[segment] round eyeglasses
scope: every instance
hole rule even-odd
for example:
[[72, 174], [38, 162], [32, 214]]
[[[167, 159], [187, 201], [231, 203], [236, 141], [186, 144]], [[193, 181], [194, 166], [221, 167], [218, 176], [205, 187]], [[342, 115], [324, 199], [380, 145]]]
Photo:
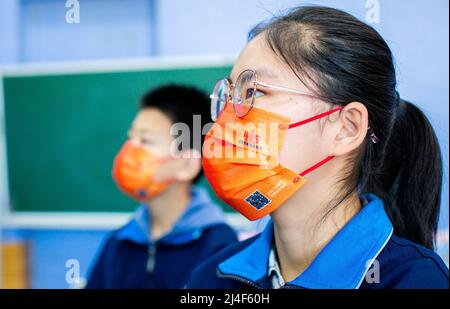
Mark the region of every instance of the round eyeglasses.
[[223, 110], [227, 102], [232, 102], [236, 116], [240, 117], [244, 117], [253, 107], [258, 87], [266, 88], [294, 94], [308, 96], [313, 98], [322, 99], [321, 97], [313, 95], [300, 91], [284, 87], [269, 84], [259, 81], [257, 77], [257, 73], [253, 70], [248, 69], [240, 73], [234, 85], [227, 79], [221, 79], [215, 84], [213, 92], [210, 96], [211, 100], [211, 117], [213, 121], [216, 121], [220, 114]]

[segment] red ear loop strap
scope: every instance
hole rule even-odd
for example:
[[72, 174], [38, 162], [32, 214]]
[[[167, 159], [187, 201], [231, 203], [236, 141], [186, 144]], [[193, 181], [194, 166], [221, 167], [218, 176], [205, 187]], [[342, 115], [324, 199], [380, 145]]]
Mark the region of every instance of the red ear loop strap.
[[328, 156], [328, 157], [314, 165], [300, 173], [299, 175], [303, 177], [305, 175], [321, 166], [329, 161], [335, 157], [333, 156]]
[[[296, 123], [290, 124], [288, 128], [293, 128], [307, 123], [318, 119], [333, 113], [344, 108], [345, 107], [341, 106], [330, 110], [326, 112], [319, 114], [315, 116]], [[328, 156], [323, 160], [319, 162], [307, 169], [300, 173], [299, 175], [303, 177], [305, 175], [316, 169], [329, 161], [335, 157], [333, 156]]]
[[328, 111], [306, 119], [298, 122], [296, 123], [290, 124], [288, 128], [293, 128], [307, 123], [318, 119], [333, 113], [344, 108], [345, 107], [341, 106], [330, 110]]

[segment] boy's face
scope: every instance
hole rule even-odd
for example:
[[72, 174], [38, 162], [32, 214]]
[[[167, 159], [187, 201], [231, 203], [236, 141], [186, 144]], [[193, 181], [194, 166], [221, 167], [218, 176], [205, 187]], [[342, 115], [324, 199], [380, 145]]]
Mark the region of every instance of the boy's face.
[[177, 182], [182, 181], [192, 181], [201, 169], [201, 161], [198, 157], [196, 158], [189, 156], [185, 158], [176, 158], [172, 156], [175, 146], [173, 142], [174, 138], [170, 133], [170, 129], [173, 123], [169, 117], [159, 110], [155, 108], [146, 108], [139, 111], [134, 120], [129, 131], [128, 136], [130, 141], [137, 143], [142, 146], [163, 161], [155, 175], [155, 181], [165, 181], [169, 180]]
[[157, 109], [153, 108], [147, 108], [138, 112], [134, 120], [128, 133], [128, 136], [130, 140], [139, 144], [147, 149], [160, 158], [164, 158], [170, 156], [170, 149], [173, 138], [170, 134], [170, 128], [172, 125], [172, 121], [163, 113]]
[[170, 151], [173, 138], [170, 134], [170, 128], [172, 124], [171, 120], [163, 113], [157, 109], [153, 108], [147, 108], [138, 112], [134, 120], [128, 133], [129, 140], [140, 145], [157, 157], [164, 161], [159, 167], [155, 175], [155, 181], [163, 181], [175, 178], [178, 160], [171, 160], [171, 153]]

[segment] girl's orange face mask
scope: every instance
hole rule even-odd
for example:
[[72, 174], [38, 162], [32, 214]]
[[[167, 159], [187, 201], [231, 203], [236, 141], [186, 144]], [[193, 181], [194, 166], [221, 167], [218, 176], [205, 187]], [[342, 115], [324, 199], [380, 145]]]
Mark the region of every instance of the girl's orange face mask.
[[250, 220], [256, 220], [272, 212], [279, 207], [297, 191], [303, 186], [306, 181], [303, 176], [332, 159], [332, 155], [328, 157], [309, 168], [299, 174], [279, 164], [278, 157], [283, 144], [287, 130], [323, 117], [342, 109], [342, 106], [296, 123], [291, 124], [290, 118], [256, 108], [242, 118], [235, 116], [232, 103], [226, 103], [225, 107], [212, 127], [206, 134], [203, 150], [202, 165], [206, 176], [213, 189], [220, 198]]
[[134, 199], [140, 201], [146, 201], [162, 192], [168, 186], [168, 182], [155, 181], [154, 177], [163, 160], [159, 158], [147, 149], [128, 140], [123, 146], [115, 158], [112, 172], [113, 178], [120, 189], [125, 193]]

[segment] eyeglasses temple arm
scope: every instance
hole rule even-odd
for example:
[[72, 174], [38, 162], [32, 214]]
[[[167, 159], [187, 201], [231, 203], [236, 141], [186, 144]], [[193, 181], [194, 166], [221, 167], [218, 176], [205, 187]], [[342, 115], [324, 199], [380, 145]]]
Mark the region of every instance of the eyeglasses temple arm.
[[290, 93], [303, 95], [308, 96], [314, 98], [318, 98], [320, 97], [303, 92], [287, 88], [284, 87], [267, 84], [263, 82], [255, 82], [255, 85], [258, 86], [258, 85], [269, 89], [274, 89]]

